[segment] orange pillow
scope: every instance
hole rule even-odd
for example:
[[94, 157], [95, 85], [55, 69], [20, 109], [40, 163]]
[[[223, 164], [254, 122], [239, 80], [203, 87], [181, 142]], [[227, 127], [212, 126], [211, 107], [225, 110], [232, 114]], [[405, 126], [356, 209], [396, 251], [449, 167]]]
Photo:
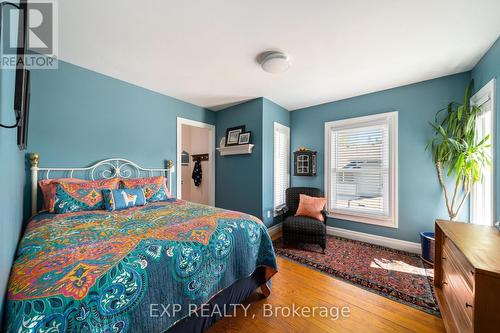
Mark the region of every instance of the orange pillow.
[[[111, 179], [88, 180], [84, 180], [81, 182], [77, 182], [71, 181], [67, 182], [60, 179], [54, 182], [50, 183], [49, 204], [48, 209], [50, 213], [54, 213], [55, 209], [56, 191], [56, 185], [61, 184], [65, 186], [74, 185], [81, 185], [82, 189], [86, 188], [107, 189], [119, 189], [120, 178], [109, 178]], [[78, 187], [73, 187], [76, 193], [78, 191]], [[102, 193], [98, 193], [101, 195], [102, 197]]]
[[146, 199], [148, 202], [165, 201], [173, 197], [172, 196], [167, 187], [166, 182], [166, 178], [163, 176], [157, 176], [159, 177], [140, 178], [136, 178], [122, 179], [121, 181], [125, 189], [131, 189], [142, 188], [145, 194]]
[[321, 212], [326, 204], [326, 198], [318, 197], [313, 197], [302, 194], [300, 194], [299, 206], [296, 212], [295, 216], [305, 216], [313, 218], [319, 220], [323, 222], [324, 218]]
[[38, 181], [38, 184], [42, 193], [42, 207], [41, 211], [45, 211], [49, 210], [51, 200], [52, 190], [52, 189], [57, 182], [61, 181], [75, 183], [83, 183], [87, 181], [83, 179], [71, 178], [57, 178], [55, 179], [45, 179]]

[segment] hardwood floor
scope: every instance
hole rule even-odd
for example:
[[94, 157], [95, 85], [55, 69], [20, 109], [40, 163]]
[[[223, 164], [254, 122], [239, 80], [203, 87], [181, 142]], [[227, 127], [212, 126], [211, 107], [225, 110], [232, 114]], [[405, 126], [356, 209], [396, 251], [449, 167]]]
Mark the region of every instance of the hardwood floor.
[[[225, 318], [214, 325], [208, 332], [212, 333], [225, 332], [353, 332], [445, 332], [442, 319], [412, 308], [341, 281], [291, 261], [278, 257], [278, 273], [273, 277], [271, 294], [268, 298], [252, 301], [245, 318], [243, 308], [239, 308], [234, 318]], [[349, 317], [332, 320], [332, 316], [297, 317], [272, 317], [264, 316], [264, 305], [278, 307], [306, 306], [311, 307], [316, 306], [335, 307], [339, 309], [343, 307], [348, 307], [350, 311]]]

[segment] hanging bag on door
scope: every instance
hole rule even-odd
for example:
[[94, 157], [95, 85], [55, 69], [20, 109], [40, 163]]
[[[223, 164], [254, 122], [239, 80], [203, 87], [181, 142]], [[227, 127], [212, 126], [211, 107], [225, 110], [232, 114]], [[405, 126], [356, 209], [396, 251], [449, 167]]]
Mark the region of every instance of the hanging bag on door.
[[201, 161], [199, 160], [198, 159], [195, 163], [192, 174], [192, 178], [196, 187], [200, 186], [202, 181], [202, 170]]

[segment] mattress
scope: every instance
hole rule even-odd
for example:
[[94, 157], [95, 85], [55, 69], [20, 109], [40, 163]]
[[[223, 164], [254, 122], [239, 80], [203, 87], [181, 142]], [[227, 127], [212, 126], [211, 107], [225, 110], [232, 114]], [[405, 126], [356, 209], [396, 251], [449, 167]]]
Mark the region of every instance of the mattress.
[[[117, 212], [95, 211], [64, 214], [39, 214], [30, 221], [19, 245], [8, 286], [6, 310], [6, 330], [14, 332], [162, 332], [185, 324], [206, 304], [216, 301], [224, 302], [223, 295], [239, 294], [227, 300], [239, 300], [259, 283], [263, 292], [268, 295], [270, 278], [277, 272], [275, 253], [267, 229], [259, 219], [246, 214], [178, 200], [168, 202], [154, 203]], [[195, 321], [206, 325], [213, 320]]]

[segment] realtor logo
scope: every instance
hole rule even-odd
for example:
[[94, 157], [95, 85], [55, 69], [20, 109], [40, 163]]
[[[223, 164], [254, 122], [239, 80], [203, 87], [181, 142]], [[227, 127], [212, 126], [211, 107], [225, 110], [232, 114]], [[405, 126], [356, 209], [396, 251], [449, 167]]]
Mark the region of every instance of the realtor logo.
[[28, 69], [50, 69], [57, 68], [58, 39], [57, 2], [54, 0], [31, 0], [28, 2], [22, 0], [19, 5], [2, 3], [2, 17], [4, 21], [2, 24], [2, 56], [0, 64], [2, 68], [6, 68], [19, 66], [20, 62]]
[[34, 52], [45, 54], [53, 54], [54, 48], [54, 31], [53, 27], [54, 17], [54, 3], [50, 2], [35, 2], [31, 1], [29, 7], [27, 25], [27, 43], [28, 49]]

